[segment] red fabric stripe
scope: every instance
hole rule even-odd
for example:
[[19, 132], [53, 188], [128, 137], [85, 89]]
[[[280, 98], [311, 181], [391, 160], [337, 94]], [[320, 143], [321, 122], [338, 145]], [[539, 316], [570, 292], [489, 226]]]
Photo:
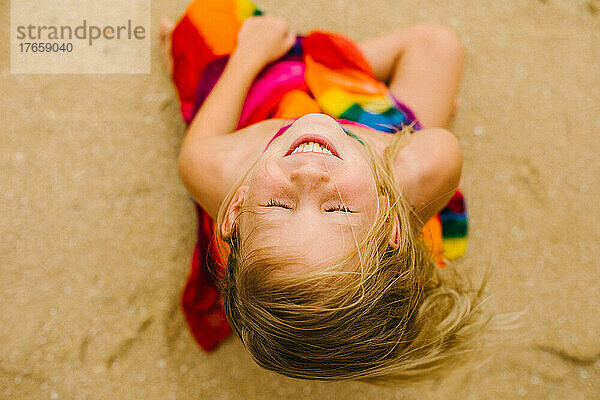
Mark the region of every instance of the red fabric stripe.
[[197, 87], [204, 68], [216, 57], [206, 43], [203, 38], [187, 16], [185, 16], [175, 28], [172, 34], [173, 77], [181, 103], [194, 103]]
[[[208, 252], [210, 247], [208, 239], [213, 237], [213, 230], [211, 218], [205, 212], [198, 208], [198, 228], [202, 233], [198, 235], [198, 239], [192, 256], [191, 271], [182, 296], [182, 304], [185, 316], [195, 339], [204, 350], [211, 351], [232, 332], [225, 315], [219, 291], [207, 265], [215, 265]], [[217, 273], [224, 273], [222, 265], [217, 265]]]
[[463, 214], [465, 211], [464, 203], [464, 199], [462, 194], [461, 192], [457, 190], [454, 195], [446, 206], [446, 208], [447, 208], [454, 212], [459, 214]]
[[314, 31], [302, 39], [302, 46], [305, 56], [309, 55], [317, 62], [333, 69], [357, 69], [374, 77], [374, 74], [368, 62], [356, 44], [346, 37], [338, 34], [326, 32], [318, 32]]

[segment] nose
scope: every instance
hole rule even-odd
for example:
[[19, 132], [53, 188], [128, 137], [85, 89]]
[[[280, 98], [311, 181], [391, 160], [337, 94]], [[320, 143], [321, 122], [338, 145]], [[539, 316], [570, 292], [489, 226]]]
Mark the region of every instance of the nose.
[[301, 184], [301, 185], [310, 186], [328, 182], [330, 179], [330, 173], [319, 166], [313, 163], [306, 163], [293, 169], [290, 173], [290, 180], [293, 182]]

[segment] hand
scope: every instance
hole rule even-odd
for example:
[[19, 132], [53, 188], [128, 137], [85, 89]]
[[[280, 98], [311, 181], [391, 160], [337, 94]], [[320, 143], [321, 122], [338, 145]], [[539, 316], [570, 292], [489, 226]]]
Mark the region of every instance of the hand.
[[245, 20], [238, 34], [237, 46], [235, 52], [236, 54], [250, 62], [254, 63], [259, 69], [285, 55], [294, 44], [296, 39], [296, 34], [288, 29], [287, 23], [283, 19], [268, 15], [250, 17]]

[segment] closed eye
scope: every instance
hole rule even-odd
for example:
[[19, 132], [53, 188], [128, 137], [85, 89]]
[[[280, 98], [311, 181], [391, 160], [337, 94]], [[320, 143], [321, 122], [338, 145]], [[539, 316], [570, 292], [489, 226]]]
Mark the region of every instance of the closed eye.
[[352, 213], [356, 212], [354, 211], [353, 211], [349, 208], [345, 206], [341, 205], [339, 205], [325, 209], [326, 212], [331, 212], [338, 211]]
[[274, 199], [270, 199], [265, 205], [265, 207], [279, 207], [287, 209], [292, 209], [292, 206], [283, 202]]

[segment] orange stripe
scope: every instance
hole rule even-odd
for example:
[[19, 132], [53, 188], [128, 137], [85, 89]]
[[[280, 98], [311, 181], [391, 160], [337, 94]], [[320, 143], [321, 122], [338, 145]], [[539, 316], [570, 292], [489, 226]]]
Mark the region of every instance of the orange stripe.
[[241, 25], [237, 16], [237, 5], [235, 1], [229, 0], [210, 1], [202, 0], [196, 0], [189, 5], [186, 13], [190, 20], [204, 38], [205, 42], [212, 50], [214, 54], [218, 56], [230, 54], [235, 48], [237, 40], [237, 35]]

